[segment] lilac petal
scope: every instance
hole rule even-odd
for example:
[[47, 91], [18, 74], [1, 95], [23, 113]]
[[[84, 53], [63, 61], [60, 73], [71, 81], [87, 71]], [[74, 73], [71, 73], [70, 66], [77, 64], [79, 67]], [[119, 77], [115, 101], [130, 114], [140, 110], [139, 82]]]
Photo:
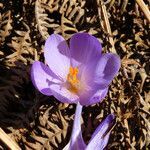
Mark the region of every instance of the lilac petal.
[[85, 64], [90, 61], [93, 61], [96, 57], [100, 57], [102, 49], [102, 47], [99, 41], [93, 36], [86, 33], [77, 33], [73, 35], [70, 40], [70, 47], [71, 57], [77, 61], [78, 62], [84, 63]]
[[46, 62], [52, 71], [58, 76], [65, 80], [69, 71], [70, 63], [69, 53], [69, 49], [66, 42], [65, 43], [65, 39], [61, 36], [57, 34], [52, 34], [46, 41], [44, 49], [44, 54]]
[[52, 84], [50, 87], [52, 94], [55, 98], [58, 98], [56, 99], [64, 103], [77, 103], [79, 100], [79, 98], [76, 94], [72, 93], [65, 87], [61, 84]]
[[83, 70], [82, 76], [81, 79], [82, 80], [84, 79], [85, 80], [87, 85], [95, 88], [102, 89], [107, 88], [110, 83], [114, 77], [118, 72], [120, 67], [120, 59], [116, 54], [109, 53], [101, 55], [101, 57], [97, 59], [95, 59], [91, 62], [88, 62], [85, 66]]
[[71, 138], [69, 144], [70, 142], [69, 149], [67, 150], [84, 150], [86, 146], [84, 142], [82, 137], [81, 126], [81, 120], [80, 122], [82, 110], [82, 106], [78, 103], [76, 107], [75, 117], [74, 120], [72, 133]]
[[[108, 54], [103, 54], [100, 59], [97, 65], [95, 72], [95, 77], [94, 82], [103, 86], [100, 87], [105, 87], [109, 86], [106, 84], [111, 84], [110, 83], [118, 72], [120, 68], [121, 64], [121, 62], [119, 56], [115, 54], [111, 53], [106, 53]], [[105, 84], [101, 83], [104, 82]]]
[[99, 125], [93, 134], [91, 140], [89, 142], [88, 147], [87, 145], [86, 150], [103, 150], [106, 146], [108, 142], [110, 133], [111, 126], [112, 128], [114, 118], [115, 118], [113, 114], [109, 114], [111, 115], [108, 115], [106, 119]]
[[60, 81], [56, 75], [52, 72], [51, 71], [48, 67], [41, 62], [37, 61], [35, 61], [32, 66], [31, 71], [31, 79], [34, 85], [42, 94], [50, 96], [51, 94], [52, 96], [52, 94], [50, 90], [50, 84], [55, 83], [60, 83]]
[[65, 150], [70, 150], [70, 142], [62, 149]]
[[[89, 93], [85, 93], [85, 94], [80, 100], [80, 104], [82, 105], [86, 105], [86, 106], [94, 104], [100, 102], [106, 97], [108, 90], [108, 88], [104, 88], [106, 89], [101, 89], [95, 92], [96, 93], [92, 95], [92, 93], [88, 92]], [[91, 95], [93, 96], [90, 96]]]

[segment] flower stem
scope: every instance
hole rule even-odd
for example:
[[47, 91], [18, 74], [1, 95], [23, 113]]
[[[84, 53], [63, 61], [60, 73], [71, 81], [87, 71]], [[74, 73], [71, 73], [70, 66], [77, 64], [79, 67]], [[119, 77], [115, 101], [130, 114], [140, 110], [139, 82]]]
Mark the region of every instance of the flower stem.
[[81, 121], [80, 123], [82, 110], [83, 105], [82, 107], [78, 101], [78, 103], [76, 107], [75, 117], [74, 120], [72, 133], [71, 138], [71, 142], [70, 140], [71, 144], [71, 145], [75, 145], [75, 143], [76, 143], [79, 136], [81, 132]]

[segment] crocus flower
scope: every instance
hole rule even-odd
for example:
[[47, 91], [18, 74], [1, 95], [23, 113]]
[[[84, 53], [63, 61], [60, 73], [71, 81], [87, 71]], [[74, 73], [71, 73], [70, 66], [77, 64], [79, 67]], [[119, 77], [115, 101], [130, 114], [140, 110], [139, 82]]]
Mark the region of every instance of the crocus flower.
[[78, 103], [76, 110], [74, 122], [73, 127], [71, 138], [69, 142], [65, 147], [63, 150], [103, 150], [106, 146], [108, 142], [110, 134], [110, 132], [114, 124], [114, 118], [115, 118], [113, 114], [108, 115], [104, 121], [99, 125], [93, 134], [88, 144], [86, 145], [82, 137], [81, 127], [80, 118], [81, 118], [82, 106]]
[[49, 96], [53, 95], [56, 98], [60, 101], [66, 103], [78, 103], [78, 102], [82, 105], [89, 105], [94, 104], [100, 101], [107, 95], [108, 87], [114, 77], [117, 73], [120, 67], [120, 58], [115, 54], [111, 53], [101, 54], [102, 47], [99, 41], [93, 36], [86, 33], [76, 33], [71, 37], [70, 42], [70, 48], [67, 44], [63, 37], [57, 34], [52, 34], [46, 41], [44, 49], [44, 54], [45, 60], [47, 65], [46, 65], [39, 61], [35, 61], [32, 66], [31, 73], [32, 82], [37, 89], [42, 93]]

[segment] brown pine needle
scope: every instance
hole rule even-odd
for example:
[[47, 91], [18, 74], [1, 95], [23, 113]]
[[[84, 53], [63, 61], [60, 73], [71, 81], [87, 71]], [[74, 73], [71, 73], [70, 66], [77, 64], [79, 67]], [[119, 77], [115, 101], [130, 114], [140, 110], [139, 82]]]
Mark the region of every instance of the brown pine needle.
[[8, 136], [0, 127], [0, 140], [6, 144], [10, 150], [21, 150], [21, 148]]

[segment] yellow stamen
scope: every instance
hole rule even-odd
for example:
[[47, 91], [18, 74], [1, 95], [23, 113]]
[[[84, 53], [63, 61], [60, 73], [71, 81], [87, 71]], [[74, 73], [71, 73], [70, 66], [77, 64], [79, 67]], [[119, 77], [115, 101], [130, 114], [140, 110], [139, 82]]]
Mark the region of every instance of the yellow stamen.
[[78, 91], [79, 81], [77, 77], [79, 71], [77, 67], [73, 68], [74, 67], [70, 67], [69, 70], [69, 72], [67, 78], [67, 82], [69, 83], [69, 87], [68, 87], [71, 92], [77, 93]]

